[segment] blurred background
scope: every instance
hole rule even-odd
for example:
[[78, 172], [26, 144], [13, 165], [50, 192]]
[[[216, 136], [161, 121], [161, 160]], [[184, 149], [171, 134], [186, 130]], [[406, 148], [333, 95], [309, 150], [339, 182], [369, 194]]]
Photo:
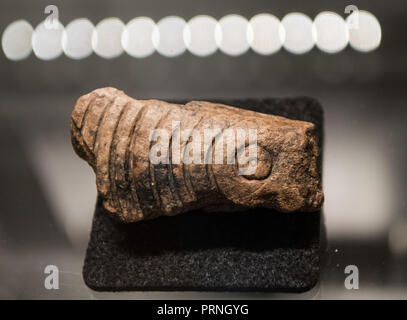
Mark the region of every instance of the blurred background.
[[[407, 299], [407, 179], [406, 124], [407, 47], [404, 30], [407, 4], [401, 1], [321, 1], [276, 1], [256, 0], [190, 1], [184, 0], [162, 1], [149, 0], [129, 1], [56, 1], [2, 0], [0, 6], [0, 32], [4, 35], [0, 57], [0, 298], [20, 299], [169, 298], [227, 298], [400, 299]], [[81, 274], [96, 198], [94, 175], [90, 168], [74, 154], [70, 141], [69, 118], [76, 99], [94, 89], [106, 86], [118, 87], [134, 98], [185, 99], [308, 96], [316, 98], [325, 110], [325, 139], [323, 169], [324, 190], [326, 198], [323, 221], [327, 239], [324, 251], [320, 283], [310, 292], [302, 294], [210, 293], [187, 292], [96, 293], [85, 286]], [[230, 14], [238, 14], [248, 19], [260, 13], [270, 13], [281, 19], [290, 12], [301, 12], [313, 19], [322, 11], [333, 11], [346, 19], [345, 7], [352, 5], [372, 13], [380, 24], [382, 33], [375, 48], [362, 53], [358, 48], [358, 37], [350, 38], [353, 44], [336, 53], [328, 54], [323, 42], [306, 53], [292, 54], [296, 46], [277, 49], [275, 53], [263, 55], [243, 46], [237, 56], [225, 47], [203, 58], [187, 51], [174, 57], [166, 48], [140, 59], [124, 53], [112, 59], [105, 59], [109, 47], [98, 49], [88, 57], [76, 60], [54, 51], [51, 44], [41, 42], [41, 27], [36, 32], [38, 48], [28, 58], [12, 61], [20, 53], [12, 48], [15, 38], [11, 32], [6, 40], [5, 30], [14, 20], [25, 19], [34, 29], [48, 16], [44, 12], [45, 6], [57, 5], [60, 23], [66, 27], [73, 19], [86, 17], [95, 25], [107, 17], [117, 17], [125, 24], [135, 17], [146, 16], [157, 22], [168, 16], [179, 16], [187, 21], [202, 13], [218, 19]], [[51, 264], [58, 266], [60, 273], [60, 290], [44, 289], [44, 267]], [[356, 265], [359, 270], [359, 290], [347, 290], [344, 284], [347, 265]], [[47, 53], [55, 54], [55, 59], [43, 60]], [[31, 34], [25, 24], [20, 35]], [[166, 32], [165, 23], [159, 31]]]

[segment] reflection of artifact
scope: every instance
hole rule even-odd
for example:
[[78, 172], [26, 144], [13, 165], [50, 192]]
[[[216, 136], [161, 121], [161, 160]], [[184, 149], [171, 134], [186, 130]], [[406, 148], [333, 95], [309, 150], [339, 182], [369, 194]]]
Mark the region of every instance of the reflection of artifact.
[[[125, 222], [133, 222], [165, 215], [174, 215], [195, 209], [220, 209], [231, 210], [258, 207], [272, 208], [282, 212], [305, 211], [317, 211], [323, 202], [318, 164], [319, 153], [313, 124], [255, 112], [209, 102], [195, 101], [182, 105], [155, 100], [134, 100], [115, 88], [102, 88], [80, 97], [74, 108], [71, 120], [72, 143], [77, 154], [88, 162], [96, 173], [97, 188], [106, 209]], [[252, 146], [256, 146], [253, 158]]]

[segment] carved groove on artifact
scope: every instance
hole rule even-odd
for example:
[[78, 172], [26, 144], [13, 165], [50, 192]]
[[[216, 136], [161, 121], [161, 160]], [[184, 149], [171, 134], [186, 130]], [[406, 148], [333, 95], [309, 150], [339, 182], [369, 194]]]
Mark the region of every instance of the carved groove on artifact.
[[93, 153], [92, 152], [88, 146], [84, 141], [82, 134], [81, 136], [81, 132], [80, 128], [78, 128], [76, 123], [74, 122], [76, 121], [70, 121], [73, 123], [74, 131], [75, 129], [74, 136], [78, 143], [80, 143], [83, 148], [85, 148], [85, 153], [91, 158], [93, 157]]
[[110, 186], [110, 191], [112, 196], [112, 200], [119, 209], [126, 214], [128, 210], [124, 210], [118, 198], [116, 182], [114, 178], [116, 172], [116, 168], [115, 159], [117, 156], [116, 148], [117, 146], [117, 130], [123, 115], [128, 108], [131, 102], [127, 101], [124, 106], [122, 106], [119, 116], [116, 121], [113, 131], [111, 143], [109, 147], [108, 166], [108, 171]]
[[[99, 131], [101, 124], [102, 124], [106, 114], [112, 105], [114, 104], [117, 97], [116, 95], [113, 99], [109, 100], [109, 102], [105, 107], [103, 110], [103, 111], [98, 120], [97, 127], [96, 125], [95, 131], [96, 133], [92, 148], [94, 148], [93, 149], [95, 153], [95, 157], [97, 160], [98, 156], [99, 146], [96, 146], [98, 142], [98, 140], [100, 136]], [[86, 120], [85, 118], [85, 122], [86, 124]]]
[[[155, 177], [154, 167], [149, 158], [149, 170], [148, 170], [150, 178], [153, 196], [156, 202], [156, 205], [161, 208], [164, 212], [166, 211], [161, 198], [158, 192], [157, 187], [157, 183]], [[167, 110], [165, 114], [157, 121], [154, 127], [152, 132], [154, 132], [157, 128], [161, 128], [162, 123], [166, 122], [166, 118], [170, 112], [170, 110]], [[153, 141], [150, 140], [149, 149], [147, 150], [151, 150]]]
[[[187, 141], [183, 144], [182, 153], [182, 157], [180, 163], [182, 167], [183, 176], [185, 185], [189, 194], [192, 199], [197, 200], [197, 195], [192, 184], [191, 177], [184, 163], [186, 148], [187, 144], [190, 143], [191, 139], [192, 136], [190, 134]], [[202, 121], [203, 119], [203, 115], [193, 127], [190, 133], [191, 134], [195, 129]]]
[[135, 183], [134, 170], [134, 157], [133, 152], [137, 133], [140, 126], [138, 126], [144, 117], [147, 111], [147, 108], [145, 104], [143, 104], [138, 113], [135, 119], [129, 141], [129, 146], [126, 151], [127, 153], [126, 157], [126, 161], [129, 165], [128, 171], [130, 183], [130, 187], [133, 200], [135, 200], [140, 214], [144, 217], [144, 212], [142, 209], [141, 201], [138, 192], [137, 187]]
[[[91, 136], [92, 140], [91, 141], [87, 141], [85, 133], [86, 131], [91, 125], [88, 124], [89, 120], [89, 118], [91, 115], [92, 109], [94, 109], [97, 104], [97, 99], [100, 97], [94, 97], [97, 95], [91, 95], [91, 100], [88, 107], [85, 112], [82, 123], [81, 134], [85, 143], [86, 144], [87, 144], [90, 150], [94, 151], [95, 143], [98, 130], [98, 126], [97, 125], [98, 123], [96, 123], [95, 128], [95, 134]], [[103, 116], [102, 115], [101, 113], [98, 117], [98, 121], [99, 123], [99, 117]], [[95, 160], [96, 158], [96, 153], [95, 155]]]
[[169, 148], [168, 161], [167, 168], [169, 184], [170, 189], [172, 193], [175, 197], [178, 204], [181, 208], [184, 204], [184, 202], [179, 193], [179, 189], [175, 187], [175, 180], [173, 172], [172, 159], [172, 148], [173, 132], [171, 129], [171, 133], [169, 141]]
[[[118, 194], [117, 197], [120, 203], [125, 215], [132, 212], [132, 205], [131, 192], [128, 192], [130, 189], [128, 181], [130, 181], [125, 177], [128, 176], [126, 172], [128, 165], [126, 162], [127, 149], [129, 144], [130, 134], [132, 131], [132, 124], [137, 113], [133, 115], [134, 112], [137, 112], [137, 109], [131, 108], [132, 104], [131, 102], [128, 102], [129, 106], [125, 107], [125, 116], [123, 115], [120, 120], [118, 127], [122, 130], [128, 131], [126, 135], [118, 141], [115, 145], [115, 150], [113, 160], [113, 175], [112, 175], [116, 190]], [[116, 131], [115, 140], [118, 134]], [[126, 121], [130, 120], [130, 122]]]
[[[84, 130], [86, 129], [87, 119], [89, 112], [92, 107], [95, 100], [95, 96], [93, 95], [91, 95], [91, 99], [89, 99], [89, 102], [87, 107], [82, 118], [81, 125], [81, 135], [83, 138], [84, 144], [86, 144], [89, 149], [93, 151], [94, 151], [94, 142], [96, 139], [96, 135], [93, 137], [94, 139], [91, 146], [90, 144], [84, 137]], [[97, 133], [97, 129], [98, 129], [96, 126], [95, 130]]]
[[[224, 196], [223, 192], [221, 191], [216, 180], [216, 176], [214, 172], [213, 173], [213, 168], [215, 153], [215, 146], [216, 138], [224, 134], [224, 131], [230, 127], [229, 123], [227, 126], [222, 128], [220, 132], [212, 139], [211, 144], [209, 149], [208, 147], [208, 153], [210, 148], [211, 149], [212, 157], [210, 166], [208, 163], [206, 166], [206, 171], [208, 175], [208, 176], [218, 192], [223, 196]], [[227, 158], [227, 153], [226, 156]]]
[[[119, 98], [116, 95], [112, 102], [105, 109], [98, 128], [97, 130], [101, 132], [105, 131], [106, 135], [97, 135], [97, 151], [96, 149], [97, 157], [96, 165], [97, 177], [97, 182], [102, 186], [106, 185], [104, 189], [100, 188], [105, 197], [107, 202], [110, 207], [114, 208], [117, 205], [114, 203], [112, 189], [110, 173], [110, 160], [111, 146], [113, 142], [115, 130], [118, 122], [117, 121], [118, 117], [120, 117], [123, 106]], [[118, 114], [117, 110], [120, 110]]]
[[[154, 205], [156, 202], [154, 195], [151, 189], [151, 179], [149, 171], [149, 163], [148, 154], [145, 159], [138, 156], [138, 152], [140, 152], [144, 148], [140, 144], [140, 139], [143, 143], [145, 133], [150, 131], [150, 127], [149, 130], [146, 130], [140, 134], [139, 139], [135, 139], [135, 143], [132, 149], [133, 157], [134, 161], [133, 166], [136, 170], [137, 174], [133, 173], [135, 186], [138, 192], [141, 206], [144, 217], [148, 219], [153, 218], [154, 212]], [[153, 121], [150, 114], [151, 108], [147, 108], [146, 112], [144, 116], [140, 121], [139, 129], [137, 127], [137, 136], [142, 127], [147, 125]]]
[[84, 110], [82, 115], [81, 115], [79, 124], [78, 125], [80, 129], [82, 129], [84, 125], [85, 118], [87, 115], [88, 111], [95, 99], [95, 96], [91, 94], [89, 94], [90, 99], [87, 99], [87, 104], [85, 110]]

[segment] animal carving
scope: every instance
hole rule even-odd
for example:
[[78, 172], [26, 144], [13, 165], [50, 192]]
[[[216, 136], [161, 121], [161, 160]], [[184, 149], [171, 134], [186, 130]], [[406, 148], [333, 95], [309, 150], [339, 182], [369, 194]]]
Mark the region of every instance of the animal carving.
[[316, 211], [321, 207], [323, 200], [318, 162], [319, 152], [312, 123], [287, 119], [282, 117], [254, 112], [220, 104], [201, 101], [192, 101], [184, 105], [155, 100], [135, 100], [115, 88], [101, 88], [81, 97], [77, 102], [71, 115], [71, 133], [73, 146], [77, 154], [89, 163], [95, 172], [97, 189], [105, 208], [124, 222], [132, 222], [164, 216], [170, 216], [196, 209], [215, 210], [235, 210], [258, 207], [270, 208], [281, 212]]

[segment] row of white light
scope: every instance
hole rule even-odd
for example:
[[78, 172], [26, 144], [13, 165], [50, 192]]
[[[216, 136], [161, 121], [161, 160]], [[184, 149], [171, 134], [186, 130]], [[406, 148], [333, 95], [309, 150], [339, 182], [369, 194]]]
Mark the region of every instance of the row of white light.
[[132, 20], [126, 26], [119, 18], [107, 18], [101, 21], [95, 26], [86, 18], [75, 19], [65, 27], [57, 21], [55, 27], [51, 28], [43, 21], [34, 30], [26, 20], [19, 20], [12, 23], [5, 29], [2, 38], [2, 47], [6, 57], [12, 60], [21, 60], [28, 57], [32, 50], [39, 59], [46, 60], [55, 59], [63, 53], [73, 59], [83, 59], [94, 53], [108, 59], [120, 56], [124, 51], [133, 57], [142, 58], [151, 55], [155, 50], [162, 55], [168, 57], [178, 56], [188, 50], [193, 54], [201, 57], [211, 55], [219, 49], [224, 53], [231, 56], [238, 56], [250, 49], [261, 55], [270, 55], [278, 51], [283, 47], [292, 54], [302, 54], [311, 50], [315, 45], [321, 50], [328, 53], [337, 53], [344, 49], [348, 44], [357, 51], [368, 52], [377, 48], [381, 41], [381, 27], [375, 16], [369, 12], [360, 10], [349, 15], [345, 21], [341, 16], [333, 12], [322, 12], [315, 17], [314, 21], [304, 14], [295, 12], [287, 14], [281, 21], [273, 15], [264, 13], [255, 16], [249, 20], [239, 15], [232, 14], [225, 16], [218, 21], [209, 16], [199, 15], [188, 21], [176, 16], [169, 16], [162, 19], [156, 24], [153, 20], [147, 17], [138, 17]]

